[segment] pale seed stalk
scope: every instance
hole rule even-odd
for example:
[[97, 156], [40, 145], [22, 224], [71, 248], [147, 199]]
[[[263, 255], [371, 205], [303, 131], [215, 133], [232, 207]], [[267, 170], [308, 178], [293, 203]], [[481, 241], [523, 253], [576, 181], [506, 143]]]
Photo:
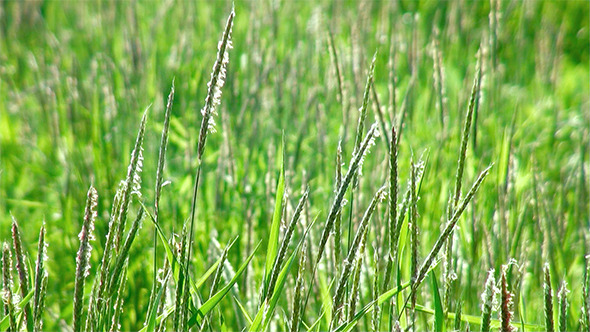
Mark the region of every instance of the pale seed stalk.
[[443, 231], [435, 243], [435, 244], [424, 261], [419, 270], [418, 277], [416, 281], [415, 287], [418, 287], [423, 280], [443, 245], [446, 240], [447, 240], [463, 212], [480, 187], [482, 182], [488, 174], [490, 169], [493, 166], [489, 166], [481, 173], [453, 215], [452, 219], [448, 221]]
[[[215, 131], [215, 123], [213, 117], [216, 113], [216, 109], [221, 100], [222, 88], [225, 82], [226, 72], [226, 68], [229, 61], [229, 51], [232, 47], [231, 39], [231, 35], [235, 13], [233, 7], [226, 24], [222, 39], [218, 45], [218, 51], [211, 75], [211, 79], [208, 84], [208, 91], [205, 101], [205, 105], [201, 111], [203, 117], [200, 130], [197, 151], [198, 164], [193, 191], [193, 195], [191, 204], [190, 223], [189, 234], [187, 248], [187, 253], [184, 259], [185, 277], [187, 281], [184, 285], [183, 296], [183, 301], [184, 307], [188, 307], [190, 277], [189, 273], [190, 269], [192, 242], [194, 235], [194, 224], [198, 190], [202, 167], [202, 157], [204, 152], [208, 131]], [[184, 320], [188, 310], [184, 310], [184, 315], [180, 318]]]
[[[378, 132], [376, 124], [373, 124], [365, 137], [365, 138], [358, 151], [354, 154], [349, 167], [342, 183], [338, 191], [329, 213], [321, 236], [319, 245], [317, 249], [318, 253], [312, 273], [312, 281], [315, 277], [316, 271], [325, 249], [326, 244], [334, 224], [338, 212], [342, 207], [342, 201], [343, 203], [345, 193], [351, 182], [353, 177], [362, 166], [362, 162], [365, 155], [368, 151], [370, 146], [374, 145], [374, 137], [378, 136]], [[311, 288], [309, 288], [307, 297], [308, 299]], [[302, 308], [305, 309], [305, 304]]]
[[[174, 85], [174, 80], [173, 80], [170, 92], [168, 96], [167, 104], [165, 113], [164, 122], [161, 138], [159, 151], [158, 164], [156, 175], [156, 181], [154, 205], [154, 220], [157, 225], [159, 222], [159, 209], [162, 185], [163, 183], [163, 173], [165, 165], [169, 129], [171, 113], [175, 90]], [[157, 282], [157, 273], [158, 241], [157, 230], [155, 224], [153, 232], [154, 255], [153, 268], [153, 285], [150, 300], [150, 307], [156, 294]]]
[[372, 92], [375, 108], [376, 113], [384, 138], [383, 140], [388, 151], [390, 150], [390, 142], [387, 131], [385, 117], [383, 113], [377, 92], [373, 81], [372, 84]]
[[496, 293], [494, 273], [493, 269], [488, 272], [488, 274], [484, 291], [482, 294], [482, 309], [481, 332], [489, 332], [490, 330], [491, 317], [493, 306], [493, 301]]
[[80, 241], [80, 247], [77, 254], [76, 265], [76, 273], [74, 295], [73, 326], [75, 332], [81, 331], [82, 325], [82, 319], [83, 297], [85, 280], [89, 273], [90, 265], [89, 261], [91, 254], [90, 240], [94, 240], [93, 230], [94, 232], [94, 225], [97, 214], [96, 210], [98, 195], [94, 187], [92, 185], [88, 191], [83, 225], [78, 237]]
[[131, 200], [131, 194], [138, 193], [139, 189], [138, 187], [141, 180], [140, 176], [143, 164], [143, 143], [146, 127], [148, 107], [145, 111], [142, 117], [134, 148], [131, 157], [125, 182], [121, 195], [121, 205], [117, 216], [118, 222], [116, 223], [117, 229], [115, 235], [114, 244], [117, 254], [120, 250], [121, 241], [125, 226], [129, 207]]
[[563, 281], [558, 294], [559, 319], [558, 324], [559, 322], [559, 331], [562, 332], [568, 331], [567, 328], [567, 321], [569, 302], [568, 304], [567, 294], [570, 292], [567, 288], [567, 282]]
[[108, 230], [105, 247], [102, 257], [99, 272], [97, 272], [97, 277], [94, 282], [93, 287], [88, 306], [88, 314], [86, 322], [86, 330], [95, 330], [97, 326], [95, 323], [97, 321], [96, 314], [102, 310], [104, 303], [103, 294], [108, 286], [107, 273], [110, 267], [115, 238], [115, 234], [117, 231], [119, 221], [118, 216], [121, 206], [121, 200], [126, 186], [125, 181], [121, 181], [118, 189], [114, 197], [110, 217]]
[[[461, 191], [467, 148], [473, 120], [474, 112], [479, 100], [482, 76], [481, 72], [480, 57], [478, 56], [476, 67], [476, 73], [472, 87], [467, 111], [464, 123], [461, 143], [457, 165], [452, 203], [448, 205], [447, 217], [452, 216], [458, 206], [461, 195]], [[449, 306], [451, 285], [454, 280], [454, 273], [452, 269], [452, 257], [453, 237], [452, 231], [446, 244], [446, 252], [443, 269], [444, 291], [443, 302], [447, 311]], [[434, 52], [439, 52], [436, 48]], [[441, 71], [441, 81], [443, 75]], [[441, 97], [441, 104], [443, 101], [442, 97]]]
[[[360, 113], [356, 132], [354, 150], [355, 154], [359, 149], [361, 145], [367, 113], [371, 87], [373, 83], [373, 79], [375, 66], [376, 56], [377, 53], [375, 53], [372, 60], [369, 71], [365, 88], [363, 95], [362, 105], [359, 111]], [[357, 184], [352, 184], [355, 186]]]
[[[374, 262], [375, 264], [373, 282], [373, 300], [377, 300], [379, 296], [380, 292], [379, 285], [379, 273], [380, 275], [379, 266], [379, 257], [377, 248], [374, 248]], [[381, 308], [379, 304], [375, 302], [373, 311], [371, 327], [373, 332], [376, 332], [380, 330], [380, 326]]]

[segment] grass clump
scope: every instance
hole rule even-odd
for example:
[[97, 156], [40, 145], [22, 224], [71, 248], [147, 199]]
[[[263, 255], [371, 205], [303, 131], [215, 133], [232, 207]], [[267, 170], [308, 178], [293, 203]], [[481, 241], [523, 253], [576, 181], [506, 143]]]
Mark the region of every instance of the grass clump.
[[177, 2], [164, 0], [153, 2], [1, 2], [0, 7], [0, 237], [2, 244], [2, 309], [0, 331], [70, 330], [77, 331], [276, 331], [364, 331], [477, 330], [490, 331], [587, 330], [590, 323], [588, 244], [589, 105], [588, 2], [487, 2]]

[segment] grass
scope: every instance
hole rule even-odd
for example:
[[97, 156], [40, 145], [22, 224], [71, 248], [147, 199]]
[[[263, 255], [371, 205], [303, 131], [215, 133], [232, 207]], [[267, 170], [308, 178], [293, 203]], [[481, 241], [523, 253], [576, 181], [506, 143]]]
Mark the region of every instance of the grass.
[[586, 330], [590, 326], [589, 163], [590, 112], [589, 4], [585, 1], [372, 2], [198, 2], [165, 0], [152, 2], [62, 2], [0, 1], [0, 238], [2, 245], [2, 299], [1, 330], [139, 330], [143, 331], [188, 330], [394, 331], [403, 330]]

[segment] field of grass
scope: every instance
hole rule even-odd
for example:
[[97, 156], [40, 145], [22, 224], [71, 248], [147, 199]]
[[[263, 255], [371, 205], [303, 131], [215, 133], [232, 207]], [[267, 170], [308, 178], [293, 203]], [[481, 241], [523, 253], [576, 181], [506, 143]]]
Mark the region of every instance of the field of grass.
[[579, 330], [590, 331], [590, 219], [589, 193], [590, 87], [589, 1], [277, 1], [7, 1], [0, 1], [0, 239], [2, 243], [2, 300], [0, 330], [125, 331], [270, 331]]

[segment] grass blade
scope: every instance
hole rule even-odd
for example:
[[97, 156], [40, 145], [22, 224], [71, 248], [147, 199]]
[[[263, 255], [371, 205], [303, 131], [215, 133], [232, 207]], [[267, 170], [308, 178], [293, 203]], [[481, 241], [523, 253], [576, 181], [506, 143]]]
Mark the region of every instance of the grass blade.
[[434, 301], [435, 311], [434, 332], [444, 332], [444, 314], [441, 297], [439, 291], [438, 285], [437, 283], [436, 276], [433, 272], [431, 275], [432, 289]]
[[272, 276], [273, 265], [275, 262], [277, 255], [281, 220], [281, 216], [285, 190], [284, 160], [281, 159], [281, 167], [279, 179], [277, 183], [275, 202], [275, 204], [268, 243], [265, 268], [265, 276], [263, 292], [261, 302], [267, 298], [267, 294], [269, 290]]
[[245, 261], [239, 268], [233, 278], [220, 290], [213, 296], [209, 299], [200, 307], [197, 310], [188, 321], [188, 327], [189, 329], [196, 324], [200, 326], [201, 322], [205, 315], [213, 309], [225, 296], [229, 292], [232, 287], [238, 280], [254, 256], [260, 246], [260, 242], [250, 255]]

